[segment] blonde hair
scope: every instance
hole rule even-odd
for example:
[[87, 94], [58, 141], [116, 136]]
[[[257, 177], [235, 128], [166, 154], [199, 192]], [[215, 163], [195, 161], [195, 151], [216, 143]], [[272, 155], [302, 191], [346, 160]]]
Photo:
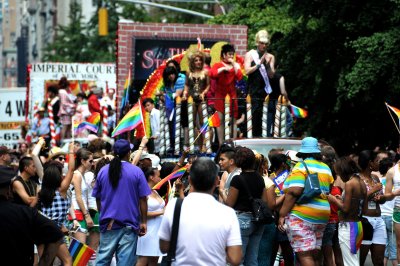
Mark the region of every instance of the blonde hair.
[[255, 41], [257, 45], [258, 43], [258, 41], [259, 43], [261, 39], [263, 39], [265, 40], [260, 42], [265, 42], [267, 44], [271, 43], [270, 42], [270, 38], [268, 32], [265, 30], [260, 30], [260, 32], [259, 30], [255, 36]]
[[202, 61], [202, 68], [204, 67], [205, 61], [205, 56], [203, 52], [199, 51], [198, 51], [194, 53], [189, 57], [189, 66], [190, 72], [194, 72], [195, 70], [195, 63], [194, 65], [195, 58], [200, 58]]

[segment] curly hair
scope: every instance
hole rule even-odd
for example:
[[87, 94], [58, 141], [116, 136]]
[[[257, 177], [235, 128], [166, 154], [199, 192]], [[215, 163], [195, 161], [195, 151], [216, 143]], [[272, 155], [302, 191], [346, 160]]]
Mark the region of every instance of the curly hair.
[[199, 51], [191, 55], [189, 59], [189, 66], [190, 72], [194, 72], [196, 70], [195, 65], [195, 60], [196, 58], [200, 58], [202, 62], [202, 69], [204, 66], [205, 60], [205, 56], [203, 52]]

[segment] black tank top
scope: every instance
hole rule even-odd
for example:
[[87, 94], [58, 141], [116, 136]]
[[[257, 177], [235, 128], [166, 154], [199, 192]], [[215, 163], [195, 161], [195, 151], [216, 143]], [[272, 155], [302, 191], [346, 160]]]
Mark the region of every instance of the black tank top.
[[[21, 182], [24, 187], [25, 190], [30, 197], [36, 196], [36, 183], [33, 181], [29, 179], [28, 181], [24, 181], [22, 177], [21, 176], [17, 176], [14, 181], [15, 182]], [[14, 203], [23, 205], [27, 205], [18, 194], [18, 193], [13, 192], [13, 194], [14, 200], [13, 198]]]

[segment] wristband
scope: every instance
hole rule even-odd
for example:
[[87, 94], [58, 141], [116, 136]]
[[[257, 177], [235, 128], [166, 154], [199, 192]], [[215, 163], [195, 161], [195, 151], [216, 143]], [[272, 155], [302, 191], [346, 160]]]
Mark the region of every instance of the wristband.
[[256, 67], [258, 70], [261, 66], [261, 64], [259, 62], [257, 65], [256, 63]]

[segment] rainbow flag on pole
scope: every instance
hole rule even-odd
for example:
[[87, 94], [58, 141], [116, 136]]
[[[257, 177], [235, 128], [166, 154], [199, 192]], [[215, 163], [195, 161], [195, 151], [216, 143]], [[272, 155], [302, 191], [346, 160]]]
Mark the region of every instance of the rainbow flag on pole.
[[291, 113], [297, 118], [306, 118], [308, 115], [308, 111], [299, 107], [296, 106], [292, 104], [290, 105], [291, 107]]
[[121, 100], [120, 114], [123, 114], [124, 112], [125, 107], [129, 104], [129, 92], [131, 85], [131, 68], [132, 64], [131, 62], [129, 68], [128, 72], [128, 76], [126, 80], [125, 80], [123, 96]]
[[218, 115], [216, 111], [211, 117], [207, 119], [207, 120], [204, 124], [200, 130], [200, 134], [204, 133], [210, 125], [211, 128], [212, 127], [219, 127], [220, 125], [220, 120]]
[[87, 118], [86, 121], [80, 122], [82, 121], [74, 121], [73, 125], [75, 134], [78, 134], [84, 130], [85, 129], [86, 129], [95, 133], [99, 132], [98, 131], [98, 125], [100, 122], [100, 114], [97, 112], [93, 112], [92, 115]]
[[385, 103], [387, 107], [395, 113], [400, 120], [400, 110], [398, 108], [388, 105], [390, 104]]
[[123, 133], [134, 129], [141, 124], [143, 124], [143, 121], [141, 112], [142, 112], [141, 108], [140, 101], [138, 103], [134, 105], [130, 111], [123, 117], [115, 128], [112, 133], [112, 137], [114, 137]]
[[88, 122], [94, 125], [98, 125], [100, 122], [101, 118], [100, 113], [96, 112], [94, 112], [85, 120]]
[[188, 165], [185, 165], [185, 166], [177, 170], [166, 177], [156, 184], [152, 189], [160, 189], [162, 185], [163, 185], [170, 180], [183, 176], [187, 169]]
[[73, 266], [86, 266], [88, 263], [91, 257], [94, 253], [95, 251], [85, 244], [84, 244], [73, 238], [71, 238], [69, 249], [70, 254], [73, 260]]

